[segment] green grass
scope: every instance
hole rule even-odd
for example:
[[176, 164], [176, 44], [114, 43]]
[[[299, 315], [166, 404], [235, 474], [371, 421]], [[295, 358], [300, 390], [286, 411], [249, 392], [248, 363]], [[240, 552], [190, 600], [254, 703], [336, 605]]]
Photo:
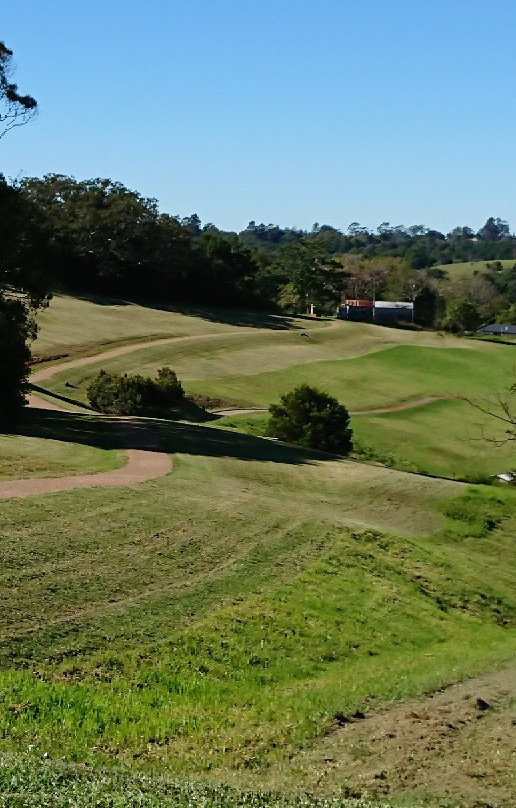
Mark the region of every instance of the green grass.
[[386, 798], [379, 800], [370, 799], [350, 800], [343, 798], [318, 798], [305, 794], [296, 796], [264, 791], [243, 791], [223, 785], [210, 785], [196, 781], [110, 770], [93, 770], [60, 762], [42, 761], [30, 752], [22, 756], [0, 756], [0, 808], [93, 808], [191, 808], [206, 806], [213, 808], [379, 808], [397, 805], [418, 808], [424, 804], [418, 800], [395, 802]]
[[495, 423], [474, 409], [466, 401], [437, 401], [417, 409], [382, 415], [356, 417], [352, 419], [355, 438], [358, 443], [388, 454], [394, 466], [404, 462], [406, 467], [436, 475], [481, 481], [496, 473], [512, 470], [516, 463], [514, 448], [509, 442], [501, 446], [483, 439], [483, 435], [503, 437]]
[[[73, 441], [73, 433], [66, 436], [67, 416], [43, 411], [27, 411], [15, 434], [0, 434], [0, 480], [21, 479], [32, 477], [55, 477], [67, 475], [108, 471], [123, 465], [125, 461], [123, 452], [117, 447], [117, 442], [113, 434], [113, 428], [94, 416], [85, 418]], [[85, 441], [89, 432], [91, 437], [90, 445]]]
[[431, 395], [456, 395], [485, 396], [495, 389], [503, 389], [515, 362], [511, 346], [469, 342], [468, 346], [444, 349], [413, 346], [397, 346], [352, 359], [300, 364], [291, 366], [282, 370], [248, 376], [236, 375], [214, 379], [185, 382], [188, 392], [213, 394], [222, 397], [231, 395], [233, 399], [250, 406], [267, 406], [285, 392], [302, 383], [315, 384], [335, 396], [352, 410], [364, 410], [385, 407]]
[[[482, 273], [487, 271], [487, 263], [493, 263], [486, 261], [476, 261], [472, 262], [459, 262], [451, 264], [442, 264], [437, 267], [447, 272], [451, 280], [457, 280], [461, 278], [470, 276], [476, 273]], [[505, 259], [500, 261], [504, 269], [513, 267], [516, 262], [516, 259]]]
[[[237, 792], [214, 782], [267, 783], [267, 772], [331, 732], [337, 715], [371, 711], [391, 700], [419, 694], [503, 664], [514, 654], [514, 536], [516, 532], [516, 492], [508, 488], [463, 484], [327, 456], [233, 431], [237, 427], [263, 434], [264, 414], [219, 420], [209, 426], [154, 421], [150, 424], [173, 457], [173, 473], [132, 488], [81, 490], [3, 503], [0, 512], [0, 732], [0, 805], [76, 806], [239, 805], [317, 806], [312, 798]], [[332, 328], [273, 331], [272, 323], [206, 312], [202, 318], [123, 306], [101, 315], [99, 304], [63, 299], [60, 317], [48, 324], [45, 352], [61, 345], [74, 354], [167, 333], [182, 333], [182, 341], [135, 351], [110, 362], [65, 371], [42, 385], [59, 395], [83, 400], [86, 383], [101, 365], [110, 370], [151, 372], [164, 363], [174, 368], [189, 390], [224, 401], [265, 406], [302, 380], [327, 389], [354, 410], [380, 407], [428, 395], [483, 394], [503, 386], [514, 363], [511, 347], [345, 322]], [[476, 457], [477, 443], [461, 439], [480, 419], [453, 400], [385, 416], [354, 416], [355, 435], [397, 461], [455, 473], [490, 468], [491, 456]], [[115, 437], [95, 415], [40, 413], [38, 422], [21, 430], [22, 439], [44, 442], [49, 460], [52, 442], [65, 441], [72, 451], [117, 452]], [[81, 313], [92, 319], [77, 336], [68, 336], [70, 322]]]
[[162, 438], [175, 451], [173, 474], [128, 491], [84, 490], [25, 502], [9, 501], [2, 506], [0, 544], [4, 566], [0, 579], [2, 658], [0, 677], [0, 732], [4, 749], [17, 754], [31, 746], [36, 754], [101, 765], [119, 763], [185, 774], [218, 774], [242, 768], [255, 772], [326, 733], [337, 713], [370, 708], [386, 700], [418, 693], [504, 661], [513, 648], [509, 627], [512, 589], [510, 563], [515, 525], [513, 491], [466, 487], [348, 461], [325, 460], [310, 453], [208, 427], [157, 424]]

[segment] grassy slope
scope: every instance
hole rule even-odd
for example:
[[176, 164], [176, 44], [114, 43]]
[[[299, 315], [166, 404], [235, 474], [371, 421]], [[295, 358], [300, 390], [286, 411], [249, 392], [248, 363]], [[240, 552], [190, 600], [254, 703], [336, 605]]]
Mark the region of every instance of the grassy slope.
[[[375, 702], [419, 692], [496, 663], [512, 653], [508, 620], [511, 594], [509, 558], [515, 526], [513, 492], [467, 488], [350, 462], [324, 461], [297, 450], [208, 428], [162, 425], [162, 436], [177, 452], [173, 474], [128, 492], [82, 491], [24, 502], [9, 501], [2, 509], [1, 548], [4, 564], [0, 585], [3, 662], [0, 677], [0, 727], [5, 748], [17, 752], [31, 745], [40, 754], [103, 763], [114, 759], [181, 772], [221, 772], [242, 766], [258, 769], [326, 732], [336, 713], [368, 708]], [[28, 668], [12, 667], [13, 660], [25, 659]]]
[[[447, 272], [451, 280], [456, 280], [477, 273], [481, 273], [487, 270], [487, 261], [475, 261], [473, 262], [459, 262], [451, 264], [443, 264], [438, 266], [439, 269], [442, 269]], [[510, 268], [516, 263], [515, 259], [507, 259], [500, 262], [504, 268]]]
[[[511, 347], [457, 339], [427, 332], [417, 333], [362, 324], [337, 323], [332, 327], [313, 330], [307, 338], [296, 332], [236, 331], [232, 334], [199, 338], [137, 350], [114, 359], [103, 360], [84, 367], [64, 370], [45, 383], [45, 387], [61, 395], [70, 394], [65, 382], [75, 385], [74, 397], [85, 402], [87, 385], [101, 368], [115, 372], [136, 372], [153, 375], [164, 363], [172, 366], [190, 391], [216, 395], [244, 404], [265, 405], [294, 384], [307, 380], [325, 387], [347, 401], [351, 393], [366, 406], [378, 406], [407, 399], [424, 391], [446, 390], [449, 378], [453, 380], [459, 362], [472, 364], [470, 377], [475, 378], [487, 371], [486, 384], [499, 377], [497, 370], [512, 363]], [[454, 361], [446, 359], [448, 348], [459, 352]], [[454, 384], [449, 389], [453, 393], [458, 387]]]

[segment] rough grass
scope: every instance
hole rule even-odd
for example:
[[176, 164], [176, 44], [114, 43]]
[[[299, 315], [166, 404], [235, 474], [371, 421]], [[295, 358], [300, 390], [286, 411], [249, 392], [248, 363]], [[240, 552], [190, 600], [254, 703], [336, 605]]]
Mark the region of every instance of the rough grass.
[[129, 491], [84, 490], [25, 502], [9, 501], [2, 507], [0, 547], [4, 564], [0, 580], [2, 656], [0, 679], [0, 731], [5, 749], [18, 753], [31, 747], [35, 754], [93, 763], [122, 762], [176, 772], [219, 774], [242, 767], [256, 771], [327, 732], [338, 714], [370, 708], [384, 700], [419, 693], [502, 661], [511, 653], [510, 619], [512, 586], [509, 561], [515, 526], [513, 492], [460, 486], [351, 462], [328, 460], [298, 450], [210, 428], [162, 425], [161, 438], [177, 451], [173, 474]]
[[[164, 776], [152, 776], [112, 770], [94, 770], [54, 761], [42, 761], [30, 752], [22, 756], [0, 756], [0, 808], [114, 808], [198, 808], [205, 805], [214, 808], [385, 808], [403, 804], [386, 799], [378, 800], [369, 799], [351, 800], [343, 798], [317, 798], [306, 794], [295, 796], [263, 791], [243, 791], [223, 785], [211, 785], [190, 780], [179, 780]], [[410, 800], [410, 808], [418, 808], [422, 803], [418, 800]]]

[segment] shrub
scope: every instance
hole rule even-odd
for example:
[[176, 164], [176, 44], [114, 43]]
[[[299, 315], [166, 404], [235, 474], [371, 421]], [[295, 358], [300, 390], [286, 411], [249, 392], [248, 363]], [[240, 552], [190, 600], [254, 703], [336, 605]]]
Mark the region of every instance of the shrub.
[[89, 386], [87, 392], [89, 401], [92, 407], [100, 412], [123, 415], [128, 414], [142, 414], [167, 410], [177, 406], [184, 397], [184, 391], [174, 371], [169, 368], [165, 367], [158, 370], [155, 379], [139, 375], [115, 374], [101, 370]]
[[349, 414], [347, 408], [330, 395], [307, 385], [302, 385], [282, 396], [279, 404], [271, 405], [269, 409], [270, 413], [269, 430], [271, 435], [281, 440], [302, 446], [347, 455], [352, 449], [352, 431], [349, 425]]

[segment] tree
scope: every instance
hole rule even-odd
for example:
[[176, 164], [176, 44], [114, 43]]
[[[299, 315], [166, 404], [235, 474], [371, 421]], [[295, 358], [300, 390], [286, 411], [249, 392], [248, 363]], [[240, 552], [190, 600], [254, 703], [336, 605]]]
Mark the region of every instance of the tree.
[[513, 381], [505, 391], [496, 391], [489, 398], [480, 400], [475, 400], [465, 397], [463, 399], [483, 414], [488, 416], [491, 422], [502, 430], [496, 434], [490, 429], [490, 434], [486, 434], [482, 429], [482, 439], [488, 442], [501, 446], [509, 442], [516, 441], [516, 381]]
[[509, 225], [506, 221], [499, 218], [489, 217], [484, 226], [479, 230], [477, 235], [484, 241], [497, 241], [509, 237], [510, 233]]
[[270, 405], [270, 413], [269, 430], [271, 434], [281, 440], [310, 448], [347, 455], [352, 449], [352, 431], [349, 425], [350, 416], [346, 407], [338, 402], [338, 400], [324, 392], [304, 384], [281, 396], [279, 404]]
[[101, 370], [88, 387], [87, 392], [89, 402], [93, 408], [103, 413], [123, 415], [157, 413], [173, 409], [178, 406], [184, 397], [184, 391], [174, 371], [167, 367], [159, 369], [154, 379], [136, 374], [132, 375], [111, 373]]
[[447, 302], [446, 309], [442, 324], [444, 328], [454, 333], [463, 333], [467, 331], [474, 331], [480, 326], [481, 318], [477, 308], [474, 304], [462, 299], [452, 299]]
[[35, 335], [35, 328], [23, 300], [11, 299], [0, 294], [0, 353], [2, 358], [0, 370], [0, 427], [10, 424], [16, 417], [25, 402], [24, 396], [28, 389], [28, 376], [30, 357], [28, 343]]
[[[35, 334], [34, 322], [31, 316], [33, 310], [45, 300], [44, 285], [34, 257], [37, 252], [37, 245], [31, 212], [21, 199], [19, 189], [7, 183], [0, 174], [0, 201], [2, 212], [0, 223], [0, 355], [2, 359], [0, 371], [0, 424], [5, 425], [15, 417], [25, 402], [24, 395], [27, 389], [30, 354], [28, 342]], [[36, 114], [37, 102], [31, 96], [21, 95], [11, 79], [13, 52], [0, 41], [0, 138], [13, 128], [27, 123]]]
[[37, 102], [31, 95], [21, 95], [18, 91], [17, 85], [11, 81], [13, 52], [4, 43], [0, 41], [0, 138], [15, 127], [23, 125], [32, 119], [37, 112]]
[[283, 288], [280, 292], [280, 299], [289, 300], [288, 307], [296, 313], [307, 313], [312, 302], [315, 306], [334, 308], [339, 301], [341, 293], [343, 272], [342, 266], [331, 258], [327, 253], [324, 243], [318, 239], [301, 239], [298, 243], [285, 246], [280, 250], [275, 266], [278, 276], [282, 277], [283, 283]]

